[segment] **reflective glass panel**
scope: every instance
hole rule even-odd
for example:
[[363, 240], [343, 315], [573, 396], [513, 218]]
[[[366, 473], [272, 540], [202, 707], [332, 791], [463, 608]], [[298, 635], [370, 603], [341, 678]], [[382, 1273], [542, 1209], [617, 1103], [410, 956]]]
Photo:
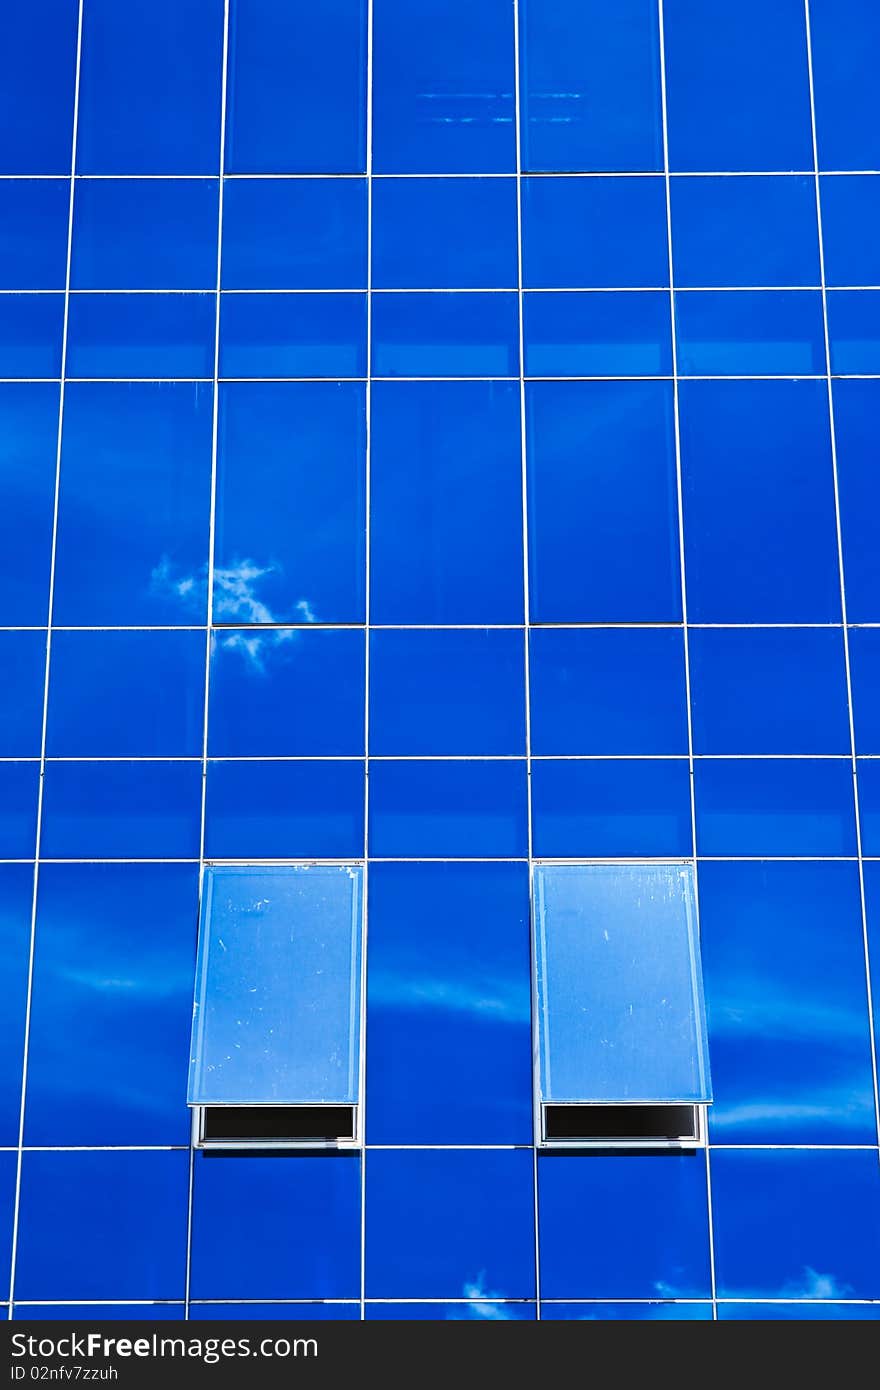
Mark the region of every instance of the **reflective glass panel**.
[[[82, 179], [76, 185], [70, 285], [75, 289], [179, 289], [184, 290], [213, 289], [216, 285], [218, 200], [218, 182], [208, 179]], [[227, 224], [224, 210], [224, 238]]]
[[789, 862], [701, 863], [699, 873], [702, 945], [715, 1100], [710, 1115], [710, 1135], [716, 1142], [738, 1144], [871, 1144], [875, 1130], [870, 1037], [858, 871], [856, 863]]
[[364, 179], [227, 179], [224, 188], [222, 283], [223, 289], [365, 289], [367, 282], [367, 187]]
[[675, 284], [679, 287], [766, 287], [820, 286], [815, 179], [803, 176], [733, 177], [673, 178], [671, 188]]
[[527, 864], [381, 864], [370, 867], [368, 984], [367, 1125], [371, 1144], [529, 1144], [532, 1134], [528, 873]]
[[151, 0], [150, 5], [119, 5], [116, 0], [90, 0], [83, 8], [82, 65], [80, 74], [77, 167], [81, 174], [216, 174], [219, 165], [220, 109], [224, 11], [222, 0]]
[[372, 372], [378, 377], [516, 377], [519, 371], [518, 306], [516, 293], [375, 293], [372, 298]]
[[[353, 383], [224, 383], [220, 400], [214, 587], [214, 622], [262, 625], [290, 622], [301, 624], [363, 621], [365, 584], [365, 461], [366, 439], [364, 386]], [[280, 634], [266, 641], [282, 642]], [[219, 642], [228, 647], [228, 635]]]
[[0, 378], [15, 379], [60, 378], [64, 299], [63, 294], [46, 293], [42, 294], [0, 294]]
[[358, 1102], [360, 959], [362, 927], [362, 870], [355, 866], [240, 867], [210, 866], [204, 876], [198, 953], [188, 1102], [194, 1104]]
[[680, 620], [680, 567], [672, 392], [668, 382], [530, 382], [526, 388], [527, 459], [530, 613], [532, 622], [668, 622]]
[[3, 621], [11, 625], [38, 625], [45, 622], [48, 614], [49, 574], [52, 539], [58, 423], [59, 388], [56, 384], [0, 383], [0, 587]]
[[528, 851], [525, 762], [516, 760], [382, 760], [373, 760], [370, 771], [370, 852], [376, 856], [414, 858], [523, 857]]
[[26, 6], [12, 6], [4, 17], [4, 41], [0, 50], [0, 172], [10, 174], [70, 174], [79, 0], [36, 0]]
[[228, 117], [226, 131], [226, 170], [230, 173], [364, 172], [365, 166], [366, 98], [366, 0], [322, 0], [321, 5], [291, 5], [288, 0], [231, 0], [229, 23]]
[[821, 293], [798, 291], [736, 291], [679, 292], [675, 297], [676, 329], [679, 352], [679, 370], [682, 375], [706, 376], [821, 375], [826, 371]]
[[214, 374], [215, 296], [206, 294], [81, 294], [71, 297], [69, 313], [67, 369], [68, 377], [103, 378], [209, 378]]
[[833, 389], [839, 494], [848, 619], [852, 622], [880, 622], [880, 548], [877, 544], [876, 518], [880, 504], [880, 471], [877, 466], [877, 437], [876, 424], [880, 410], [880, 381], [851, 380], [834, 382]]
[[38, 761], [18, 762], [0, 762], [0, 859], [25, 859], [33, 856], [36, 839], [37, 796], [40, 770]]
[[0, 180], [0, 289], [64, 289], [66, 274], [67, 227], [69, 208], [69, 184], [67, 180], [22, 179], [18, 180]]
[[366, 376], [367, 306], [365, 294], [321, 293], [239, 293], [222, 295], [219, 374], [225, 378], [270, 377], [279, 378], [362, 377]]
[[831, 365], [834, 375], [880, 375], [880, 292], [868, 290], [853, 291], [831, 290], [827, 295]]
[[765, 759], [697, 759], [694, 769], [699, 853], [712, 856], [829, 856], [852, 855], [856, 852], [852, 770], [847, 760]]
[[664, 15], [670, 166], [672, 170], [709, 172], [810, 170], [813, 166], [805, 14], [801, 0], [778, 0], [770, 7], [761, 0], [741, 0], [735, 5], [706, 4], [706, 0], [666, 0]]
[[520, 51], [523, 116], [522, 138], [523, 168], [533, 171], [646, 171], [662, 169], [660, 75], [657, 10], [653, 0], [618, 0], [610, 7], [602, 0], [520, 0]]
[[517, 283], [517, 211], [516, 182], [512, 179], [484, 178], [379, 179], [372, 187], [372, 281], [374, 288], [441, 289], [513, 288]]
[[198, 762], [156, 761], [141, 762], [119, 761], [104, 762], [54, 761], [45, 766], [40, 853], [47, 858], [140, 858], [198, 858], [201, 799], [201, 768]]
[[531, 767], [533, 846], [535, 855], [551, 858], [588, 857], [659, 857], [691, 854], [691, 820], [688, 765], [685, 759], [537, 759], [533, 760]]
[[28, 992], [29, 963], [34, 877], [33, 864], [1, 864], [0, 869], [0, 1138], [0, 1144], [15, 1149], [19, 1140], [23, 1053]]
[[661, 292], [545, 293], [533, 290], [524, 298], [524, 343], [526, 376], [608, 376], [671, 375], [671, 357], [669, 295]]
[[0, 669], [4, 673], [0, 685], [0, 756], [12, 758], [38, 757], [40, 753], [42, 709], [46, 652], [46, 633], [38, 631], [0, 631]]
[[483, 0], [476, 6], [468, 0], [423, 0], [415, 7], [407, 0], [375, 0], [373, 7], [373, 131], [374, 169], [381, 173], [474, 173], [511, 172], [516, 168], [514, 106], [514, 20], [507, 0]]
[[522, 548], [522, 472], [519, 390], [515, 384], [474, 382], [382, 382], [373, 387], [371, 425], [371, 620], [375, 623], [503, 623], [523, 621]]
[[711, 1100], [693, 870], [681, 864], [544, 864], [536, 866], [534, 884], [540, 1088], [543, 1101], [704, 1101]]
[[824, 381], [683, 382], [680, 388], [680, 416], [685, 548], [689, 619], [699, 622], [822, 623], [840, 620], [840, 587], [827, 385]]
[[880, 130], [875, 57], [880, 49], [880, 12], [871, 0], [811, 0], [809, 9], [813, 56], [813, 77], [820, 167], [835, 170], [880, 168]]
[[212, 445], [212, 389], [210, 384], [107, 383], [73, 383], [66, 388], [57, 540], [54, 621], [62, 625], [186, 625], [204, 622], [206, 609]]
[[653, 288], [668, 284], [665, 188], [662, 179], [637, 178], [527, 178], [523, 180], [523, 285], [532, 288]]
[[208, 764], [206, 818], [206, 853], [212, 857], [238, 859], [355, 858], [364, 853], [364, 767], [361, 761], [330, 760], [278, 761], [214, 761]]
[[828, 286], [868, 287], [880, 285], [880, 181], [872, 175], [847, 175], [821, 178], [821, 208], [826, 280]]

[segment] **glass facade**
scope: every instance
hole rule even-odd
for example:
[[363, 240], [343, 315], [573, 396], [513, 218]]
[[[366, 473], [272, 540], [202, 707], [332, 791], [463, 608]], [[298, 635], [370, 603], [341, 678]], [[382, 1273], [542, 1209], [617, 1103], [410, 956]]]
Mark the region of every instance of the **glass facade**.
[[[0, 1296], [10, 1317], [679, 1318], [876, 1318], [880, 1312], [880, 1167], [875, 1019], [880, 1017], [880, 472], [880, 118], [875, 77], [880, 20], [871, 0], [294, 0], [32, 0], [6, 15], [0, 57], [0, 1163]], [[694, 862], [713, 1091], [708, 1149], [664, 1155], [538, 1151], [533, 1122], [530, 879], [545, 860]], [[206, 1155], [191, 1148], [187, 1077], [202, 868], [215, 860], [362, 865], [364, 940], [363, 1150], [322, 1155]]]

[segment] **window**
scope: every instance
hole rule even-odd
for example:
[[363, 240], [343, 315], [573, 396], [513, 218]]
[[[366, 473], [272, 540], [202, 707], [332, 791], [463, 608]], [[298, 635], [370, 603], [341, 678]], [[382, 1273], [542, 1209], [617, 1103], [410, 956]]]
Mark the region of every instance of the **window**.
[[687, 863], [637, 863], [539, 864], [534, 878], [538, 1090], [541, 1114], [540, 1143], [612, 1147], [673, 1146], [701, 1144], [705, 1128], [703, 1107], [711, 1100], [693, 870]]
[[195, 1143], [205, 1148], [319, 1147], [353, 1145], [359, 1135], [360, 991], [362, 920], [362, 869], [356, 865], [299, 865], [277, 866], [215, 865], [205, 871], [197, 962], [188, 1103], [194, 1108]]

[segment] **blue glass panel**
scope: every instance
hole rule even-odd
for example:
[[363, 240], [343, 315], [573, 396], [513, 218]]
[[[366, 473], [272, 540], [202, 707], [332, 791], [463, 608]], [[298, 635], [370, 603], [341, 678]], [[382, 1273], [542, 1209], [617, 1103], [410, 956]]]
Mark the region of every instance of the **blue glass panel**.
[[617, 0], [612, 8], [600, 0], [521, 0], [520, 34], [523, 117], [523, 167], [530, 170], [646, 171], [662, 169], [661, 112], [657, 10], [652, 0]]
[[[880, 979], [880, 864], [868, 862], [864, 866], [867, 930], [869, 946], [875, 1039], [875, 1048], [880, 1049], [880, 1012], [877, 1008], [878, 996], [878, 979]], [[859, 764], [860, 788], [862, 771], [864, 764]], [[865, 853], [870, 853], [866, 842]]]
[[340, 1303], [297, 1303], [245, 1303], [206, 1303], [202, 1305], [194, 1303], [190, 1306], [189, 1321], [232, 1320], [252, 1321], [265, 1319], [298, 1322], [325, 1321], [356, 1321], [360, 1320], [360, 1302]]
[[684, 382], [680, 389], [681, 452], [684, 500], [684, 527], [690, 620], [700, 622], [829, 623], [840, 619], [840, 587], [827, 387], [825, 381]]
[[689, 769], [685, 760], [566, 760], [534, 760], [531, 769], [533, 847], [535, 855], [554, 858], [674, 857], [692, 854]]
[[880, 46], [880, 13], [871, 0], [810, 0], [810, 22], [813, 52], [813, 77], [820, 167], [827, 169], [877, 169], [880, 165], [880, 126], [878, 122], [876, 55]]
[[880, 857], [880, 760], [861, 759], [858, 764], [858, 784], [862, 846], [863, 853], [867, 856]]
[[263, 633], [245, 629], [222, 629], [213, 637], [211, 662], [210, 751], [214, 756], [362, 756], [364, 752], [364, 633], [351, 630], [277, 628]]
[[211, 293], [197, 294], [78, 294], [70, 299], [68, 338], [67, 373], [69, 377], [113, 378], [211, 378], [214, 366], [215, 298]]
[[218, 219], [218, 188], [217, 181], [176, 179], [89, 179], [77, 181], [70, 284], [76, 289], [214, 289], [216, 282]]
[[119, 6], [116, 0], [90, 0], [84, 9], [77, 148], [77, 171], [89, 174], [216, 174], [219, 162], [221, 71], [223, 40], [223, 0], [151, 0], [150, 6]]
[[525, 748], [523, 633], [504, 629], [483, 631], [426, 631], [374, 630], [371, 634], [370, 722], [370, 752], [375, 755], [523, 755]]
[[675, 284], [680, 287], [767, 287], [820, 286], [820, 276], [815, 181], [813, 177], [771, 177], [675, 178], [671, 184]]
[[715, 1151], [712, 1162], [715, 1257], [718, 1294], [723, 1297], [751, 1297], [827, 1299], [880, 1297], [880, 1175], [876, 1154], [868, 1151]]
[[371, 1144], [529, 1144], [532, 1138], [531, 991], [529, 956], [528, 870], [526, 864], [375, 864], [370, 868], [368, 986], [367, 1127]]
[[674, 171], [767, 171], [810, 170], [813, 164], [805, 18], [801, 0], [779, 0], [770, 8], [760, 0], [741, 0], [734, 6], [706, 5], [705, 0], [669, 0], [664, 9], [670, 165]]
[[204, 688], [205, 640], [203, 631], [59, 632], [54, 634], [48, 716], [47, 750], [50, 756], [77, 757], [176, 757], [201, 755]]
[[820, 292], [758, 290], [726, 292], [682, 292], [675, 295], [676, 332], [679, 351], [679, 371], [684, 375], [812, 375], [826, 372], [822, 302]]
[[[365, 584], [365, 422], [364, 387], [357, 383], [226, 384], [221, 392], [214, 578], [214, 619], [220, 623], [270, 624], [279, 622], [314, 623], [363, 621]], [[294, 635], [275, 632], [257, 640], [252, 656], [258, 658], [260, 646], [289, 649], [299, 640]], [[224, 649], [231, 647], [229, 635], [218, 639]]]
[[211, 761], [208, 766], [206, 817], [206, 854], [211, 857], [240, 859], [357, 858], [364, 854], [364, 767], [361, 761], [222, 761]]
[[715, 1098], [710, 1115], [711, 1134], [719, 1143], [871, 1144], [876, 1134], [858, 869], [855, 863], [701, 863], [699, 872], [702, 944]]
[[526, 1298], [535, 1295], [532, 1154], [526, 1150], [383, 1151], [367, 1154], [366, 1285], [368, 1297], [485, 1299]]
[[210, 385], [99, 383], [78, 383], [66, 389], [58, 526], [54, 620], [63, 625], [191, 624], [205, 621], [211, 475], [212, 389]]
[[515, 180], [494, 178], [379, 179], [372, 187], [372, 251], [373, 285], [377, 288], [511, 288], [517, 285], [517, 197]]
[[536, 1316], [536, 1304], [526, 1302], [491, 1302], [483, 1300], [451, 1302], [432, 1302], [424, 1301], [415, 1303], [395, 1302], [366, 1304], [365, 1320], [494, 1321], [519, 1320], [534, 1320]]
[[[185, 1312], [185, 1304], [106, 1304], [23, 1304], [16, 1302], [13, 1318], [17, 1321], [43, 1320], [100, 1323], [104, 1321], [183, 1321]], [[195, 1311], [190, 1316], [195, 1317]]]
[[366, 96], [366, 6], [363, 0], [324, 0], [320, 6], [289, 5], [288, 0], [232, 0], [229, 22], [229, 69], [226, 170], [233, 173], [364, 172], [365, 164]]
[[42, 818], [41, 855], [51, 858], [199, 858], [202, 766], [197, 762], [49, 762], [45, 769]]
[[667, 383], [602, 382], [529, 383], [526, 391], [528, 464], [530, 615], [534, 622], [622, 621], [660, 622], [680, 620], [680, 569], [672, 391]]
[[5, 1271], [10, 1269], [12, 1251], [13, 1217], [16, 1201], [16, 1185], [17, 1161], [16, 1154], [13, 1152], [0, 1154], [0, 1255]]
[[365, 179], [292, 179], [226, 180], [224, 191], [222, 281], [223, 289], [365, 289], [367, 282], [367, 189]]
[[559, 864], [535, 866], [534, 899], [539, 1082], [543, 1101], [711, 1101], [693, 867], [679, 864]]
[[733, 1320], [771, 1320], [775, 1321], [804, 1320], [873, 1320], [880, 1318], [880, 1305], [845, 1303], [824, 1303], [812, 1301], [786, 1303], [778, 1302], [768, 1303], [751, 1302], [718, 1304], [718, 1319], [722, 1321]]
[[850, 653], [856, 751], [861, 754], [880, 754], [880, 630], [873, 628], [857, 628], [850, 631]]
[[880, 472], [877, 467], [877, 421], [880, 410], [880, 381], [834, 381], [833, 389], [838, 481], [848, 619], [852, 622], [880, 622], [880, 548], [877, 544], [876, 518], [880, 500]]
[[60, 377], [64, 298], [63, 294], [0, 294], [0, 377], [13, 379], [56, 378]]
[[0, 868], [0, 1133], [0, 1145], [16, 1147], [18, 1143], [20, 1115], [23, 1053], [26, 1016], [34, 874], [33, 866], [28, 864], [2, 864]]
[[821, 180], [821, 208], [826, 278], [828, 285], [853, 287], [880, 286], [880, 181], [872, 176], [847, 175], [840, 177], [826, 177]]
[[687, 753], [687, 740], [683, 640], [678, 631], [641, 629], [534, 629], [531, 633], [531, 751], [538, 755], [598, 754], [603, 755], [670, 755]]
[[4, 17], [4, 42], [0, 51], [0, 172], [12, 174], [70, 174], [79, 0], [35, 0], [29, 6], [13, 6]]
[[519, 388], [515, 385], [475, 382], [437, 383], [394, 383], [377, 383], [372, 392], [371, 439], [371, 621], [378, 623], [521, 623], [523, 612], [522, 541], [522, 471]]
[[374, 166], [377, 172], [513, 172], [516, 165], [514, 114], [514, 20], [507, 0], [484, 0], [476, 7], [468, 0], [424, 0], [415, 8], [406, 0], [377, 0], [373, 9], [373, 132]]
[[852, 769], [846, 760], [723, 760], [699, 759], [694, 768], [699, 853], [714, 856], [840, 856], [856, 854]]
[[13, 625], [37, 625], [47, 620], [58, 426], [58, 385], [0, 384], [0, 587], [3, 622]]
[[0, 756], [16, 758], [36, 757], [40, 754], [42, 711], [46, 650], [46, 633], [33, 631], [0, 632], [0, 669], [4, 673], [0, 685]]
[[220, 376], [225, 377], [362, 377], [366, 376], [367, 311], [366, 294], [259, 293], [222, 295], [220, 351]]
[[186, 1244], [189, 1155], [185, 1152], [120, 1152], [27, 1152], [23, 1163], [16, 1287], [19, 1298], [45, 1300], [182, 1299], [186, 1273]]
[[831, 371], [836, 374], [869, 374], [880, 375], [880, 292], [864, 291], [832, 291], [827, 294], [831, 364]]
[[543, 1302], [541, 1314], [542, 1320], [585, 1320], [592, 1321], [615, 1320], [712, 1320], [712, 1304], [708, 1302], [654, 1303], [553, 1303]]
[[270, 867], [213, 866], [204, 870], [188, 1099], [190, 1104], [356, 1103], [359, 1091], [360, 956], [362, 928], [362, 871], [359, 867], [311, 866]]
[[29, 858], [33, 856], [35, 847], [37, 796], [39, 781], [39, 764], [35, 762], [0, 763], [0, 858], [7, 859]]
[[669, 298], [668, 293], [611, 293], [551, 293], [531, 292], [524, 298], [524, 344], [526, 376], [611, 376], [672, 375]]
[[637, 288], [662, 287], [669, 282], [664, 181], [653, 178], [526, 178], [523, 182], [523, 265], [524, 285], [535, 288]]
[[793, 755], [846, 754], [850, 749], [847, 697], [842, 635], [838, 630], [778, 629], [695, 629], [690, 635], [693, 726], [695, 751], [700, 754]]
[[542, 1294], [549, 1298], [708, 1298], [710, 1285], [706, 1168], [703, 1154], [688, 1154], [611, 1156], [605, 1155], [543, 1154], [539, 1160], [538, 1186]]
[[372, 298], [372, 370], [375, 375], [390, 377], [515, 377], [519, 374], [518, 305], [517, 294], [497, 293], [409, 293], [375, 294]]
[[378, 856], [414, 858], [520, 857], [528, 853], [525, 763], [518, 761], [373, 761], [370, 771], [370, 853]]
[[69, 184], [67, 180], [33, 180], [0, 180], [0, 289], [63, 289], [65, 285], [69, 202]]
[[48, 864], [40, 872], [29, 1044], [25, 1142], [32, 1145], [120, 1145], [187, 1144], [190, 1121], [181, 1094], [187, 1058], [198, 885], [198, 866], [164, 865]]
[[[192, 1255], [192, 1293], [195, 1298], [358, 1298], [360, 1277], [360, 1163], [356, 1155], [332, 1155], [325, 1157], [297, 1156], [220, 1158], [198, 1154], [195, 1165]], [[308, 1306], [278, 1308], [271, 1317], [311, 1317], [317, 1310]]]

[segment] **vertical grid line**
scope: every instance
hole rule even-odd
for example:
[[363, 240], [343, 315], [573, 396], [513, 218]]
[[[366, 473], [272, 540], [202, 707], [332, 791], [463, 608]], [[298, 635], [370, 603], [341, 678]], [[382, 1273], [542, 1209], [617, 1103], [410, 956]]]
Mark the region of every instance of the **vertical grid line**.
[[878, 1061], [874, 1020], [864, 867], [858, 786], [858, 773], [846, 593], [836, 434], [836, 423], [831, 368], [830, 338], [823, 229], [813, 68], [810, 5], [809, 0], [804, 0], [805, 36], [809, 91], [813, 163], [825, 356], [830, 448], [834, 501], [844, 659], [847, 693], [854, 810], [867, 1003], [876, 1133], [880, 1145], [880, 1089], [878, 1085]]
[[83, 17], [83, 0], [79, 0], [77, 28], [71, 139], [68, 215], [59, 394], [56, 439], [56, 450], [43, 695], [40, 746], [40, 772], [37, 797], [34, 864], [28, 958], [20, 1101], [10, 1268], [8, 1319], [12, 1319], [18, 1244], [25, 1119], [39, 874], [39, 866], [45, 770], [53, 613], [54, 607], [62, 445], [68, 336], [78, 124]]
[[533, 905], [534, 864], [533, 849], [530, 682], [530, 602], [528, 526], [526, 398], [524, 359], [524, 313], [522, 207], [522, 140], [519, 0], [513, 1], [514, 72], [514, 123], [517, 199], [517, 285], [522, 534], [523, 565], [524, 663], [524, 705], [527, 785], [527, 812], [532, 1063], [533, 1132], [532, 1141], [534, 1246], [536, 1319], [541, 1319], [540, 1252], [538, 1176], [538, 1142], [540, 1134], [540, 1105], [537, 1078], [539, 1036], [535, 971], [535, 915]]
[[[213, 369], [211, 463], [208, 543], [203, 721], [202, 775], [199, 841], [199, 901], [201, 905], [205, 863], [206, 803], [208, 752], [208, 721], [213, 612], [213, 595], [219, 418], [219, 366], [222, 252], [229, 25], [230, 0], [224, 0], [220, 98], [218, 217], [215, 297], [214, 354]], [[189, 1145], [184, 1316], [187, 1321], [190, 1315], [190, 1294], [195, 1156], [194, 1135], [191, 1131]]]
[[366, 152], [365, 168], [367, 187], [367, 262], [366, 295], [367, 300], [365, 414], [365, 540], [364, 655], [364, 819], [361, 970], [360, 1087], [361, 1142], [360, 1165], [360, 1319], [365, 1321], [366, 1227], [366, 1088], [368, 901], [369, 866], [369, 744], [370, 676], [370, 587], [371, 443], [372, 319], [372, 150], [373, 0], [367, 0], [366, 69]]
[[[689, 644], [685, 548], [678, 363], [675, 311], [674, 265], [672, 231], [671, 186], [668, 135], [664, 0], [658, 0], [658, 28], [663, 167], [665, 187], [673, 398], [673, 417], [679, 545], [679, 555], [688, 752], [690, 808], [692, 841], [690, 861], [693, 866], [697, 922], [699, 931], [699, 885], [697, 865], [697, 830], [695, 796], [694, 751]], [[710, 1151], [707, 1116], [705, 1159], [707, 1210], [707, 1225], [713, 1321], [718, 1318], [716, 1285]]]

